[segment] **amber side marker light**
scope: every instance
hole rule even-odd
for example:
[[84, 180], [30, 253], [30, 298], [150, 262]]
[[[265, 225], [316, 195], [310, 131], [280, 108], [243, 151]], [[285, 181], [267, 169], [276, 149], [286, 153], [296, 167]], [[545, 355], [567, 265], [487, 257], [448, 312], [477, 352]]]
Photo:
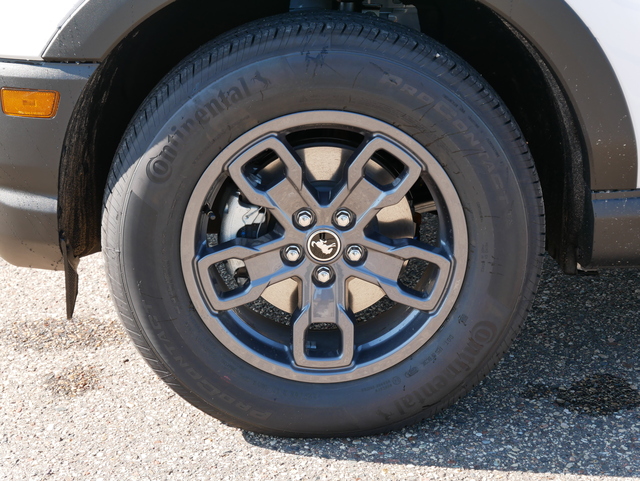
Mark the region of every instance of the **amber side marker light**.
[[41, 90], [19, 89], [2, 88], [0, 91], [0, 101], [3, 113], [12, 116], [39, 118], [51, 118], [55, 116], [57, 112], [59, 103], [60, 95], [58, 91]]

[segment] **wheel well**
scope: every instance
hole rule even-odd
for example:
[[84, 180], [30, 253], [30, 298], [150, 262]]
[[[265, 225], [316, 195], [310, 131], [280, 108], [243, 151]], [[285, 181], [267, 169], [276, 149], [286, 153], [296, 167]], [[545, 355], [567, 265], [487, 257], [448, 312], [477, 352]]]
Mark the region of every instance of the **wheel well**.
[[203, 44], [228, 30], [257, 19], [289, 11], [289, 0], [264, 1], [256, 0], [242, 0], [235, 2], [204, 2], [200, 0], [179, 0], [161, 10], [141, 24], [122, 40], [105, 59], [87, 84], [72, 116], [65, 140], [61, 161], [59, 189], [59, 226], [61, 237], [65, 239], [75, 257], [82, 257], [100, 251], [100, 229], [104, 191], [109, 170], [119, 143], [136, 110], [156, 84], [183, 58]]
[[[76, 108], [65, 139], [60, 176], [60, 230], [77, 258], [100, 251], [100, 228], [104, 190], [109, 169], [119, 142], [131, 118], [148, 93], [179, 61], [202, 44], [228, 30], [253, 20], [289, 11], [289, 0], [268, 1], [248, 0], [233, 2], [203, 2], [199, 0], [179, 0], [153, 15], [134, 30], [108, 55], [89, 82]], [[422, 31], [450, 48], [477, 69], [495, 89], [516, 118], [527, 139], [540, 176], [547, 213], [547, 249], [567, 272], [573, 272], [581, 258], [589, 256], [590, 239], [582, 233], [588, 232], [588, 172], [585, 167], [583, 142], [567, 97], [540, 55], [525, 38], [488, 8], [474, 0], [415, 0]], [[294, 3], [309, 6], [330, 5], [326, 0], [302, 0]]]

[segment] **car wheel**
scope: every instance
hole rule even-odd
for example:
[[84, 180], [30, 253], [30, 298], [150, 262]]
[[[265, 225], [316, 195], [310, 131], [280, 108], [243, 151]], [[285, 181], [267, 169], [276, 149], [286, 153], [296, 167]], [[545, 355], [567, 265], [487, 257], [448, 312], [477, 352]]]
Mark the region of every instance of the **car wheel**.
[[103, 219], [103, 245], [112, 292], [123, 321], [146, 360], [167, 383], [192, 404], [229, 424], [261, 433], [297, 436], [339, 436], [372, 434], [400, 427], [433, 415], [471, 389], [494, 366], [518, 330], [535, 292], [540, 269], [544, 227], [541, 194], [531, 156], [514, 120], [482, 78], [453, 53], [419, 33], [372, 17], [337, 14], [285, 15], [249, 25], [208, 44], [183, 61], [148, 97], [125, 134], [109, 176]]

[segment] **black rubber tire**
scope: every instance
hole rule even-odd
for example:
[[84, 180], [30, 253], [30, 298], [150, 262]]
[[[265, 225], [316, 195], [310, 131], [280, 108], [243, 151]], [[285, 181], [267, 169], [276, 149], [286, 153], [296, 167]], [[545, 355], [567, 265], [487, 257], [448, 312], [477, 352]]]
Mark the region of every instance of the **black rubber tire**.
[[[112, 293], [120, 316], [139, 351], [159, 376], [190, 403], [226, 423], [255, 432], [287, 436], [357, 436], [389, 431], [432, 416], [473, 388], [498, 361], [520, 329], [537, 287], [544, 244], [544, 218], [541, 192], [532, 159], [516, 123], [490, 87], [467, 64], [438, 43], [417, 32], [365, 15], [324, 14], [285, 15], [256, 22], [205, 45], [175, 68], [148, 97], [127, 130], [112, 166], [105, 197], [102, 244]], [[382, 372], [359, 380], [330, 384], [312, 384], [284, 379], [261, 371], [233, 355], [211, 334], [192, 306], [183, 281], [179, 249], [181, 222], [191, 191], [214, 155], [250, 128], [288, 113], [316, 109], [344, 110], [375, 117], [400, 128], [430, 150], [451, 178], [465, 210], [470, 246], [465, 281], [455, 306], [438, 332], [412, 356]], [[237, 95], [215, 119], [199, 128], [195, 122], [188, 142], [172, 153], [172, 162], [151, 167], [153, 148], [172, 124], [198, 118], [198, 96], [239, 87], [239, 79], [248, 84], [250, 95]]]

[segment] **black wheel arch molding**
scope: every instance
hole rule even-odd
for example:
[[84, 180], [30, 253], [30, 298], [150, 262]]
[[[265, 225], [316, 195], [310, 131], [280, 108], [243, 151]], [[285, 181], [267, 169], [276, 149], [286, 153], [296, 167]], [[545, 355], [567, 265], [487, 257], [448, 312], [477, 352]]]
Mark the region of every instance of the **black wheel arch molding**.
[[113, 0], [106, 2], [99, 0], [90, 0], [81, 4], [70, 16], [56, 33], [45, 48], [42, 55], [44, 59], [56, 60], [97, 61], [103, 61], [106, 57], [126, 35], [142, 22], [155, 13], [176, 0]]
[[583, 136], [584, 147], [589, 160], [590, 188], [595, 191], [606, 190], [627, 190], [637, 188], [638, 152], [633, 123], [621, 86], [612, 67], [600, 45], [587, 26], [564, 0], [477, 0], [490, 8], [526, 37], [546, 61], [567, 95]]
[[[591, 190], [624, 190], [636, 188], [637, 176], [637, 148], [631, 117], [616, 75], [597, 41], [583, 22], [564, 0], [472, 0], [487, 7], [506, 21], [529, 41], [539, 51], [566, 92], [579, 123], [589, 161]], [[53, 61], [79, 61], [84, 62], [103, 61], [123, 38], [156, 12], [173, 3], [189, 3], [172, 0], [119, 0], [108, 2], [89, 0], [81, 5], [57, 32], [43, 52], [43, 59]], [[270, 2], [273, 12], [286, 11], [288, 0]], [[418, 9], [439, 4], [437, 0], [413, 0]], [[241, 3], [250, 8], [255, 8], [250, 0]], [[220, 14], [229, 15], [222, 8]]]

